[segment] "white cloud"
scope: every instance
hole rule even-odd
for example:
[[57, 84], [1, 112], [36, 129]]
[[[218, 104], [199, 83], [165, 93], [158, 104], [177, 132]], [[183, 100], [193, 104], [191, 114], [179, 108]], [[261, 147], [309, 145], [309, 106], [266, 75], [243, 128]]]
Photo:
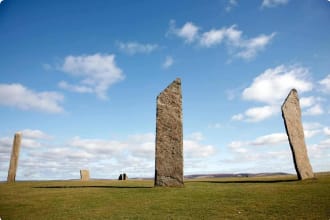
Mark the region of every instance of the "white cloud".
[[304, 137], [307, 139], [311, 138], [320, 133], [321, 133], [321, 130], [306, 130], [305, 128], [304, 133]]
[[329, 127], [325, 127], [323, 130], [325, 135], [330, 136], [330, 128]]
[[176, 25], [175, 20], [171, 20], [170, 23], [170, 28], [168, 33], [176, 35], [184, 39], [186, 43], [191, 43], [195, 41], [198, 35], [199, 27], [195, 25], [191, 22], [187, 22], [180, 28], [176, 28]]
[[225, 32], [227, 40], [228, 40], [228, 44], [235, 47], [240, 47], [242, 44], [242, 36], [243, 32], [240, 30], [238, 30], [236, 25], [232, 25], [231, 27], [227, 28], [225, 28]]
[[311, 96], [309, 97], [304, 97], [300, 98], [299, 102], [301, 107], [302, 108], [309, 107], [315, 104], [317, 100], [316, 99], [315, 97]]
[[42, 146], [42, 145], [39, 141], [34, 139], [22, 138], [22, 148], [38, 148]]
[[244, 119], [244, 115], [242, 114], [235, 114], [237, 115], [233, 115], [231, 119], [235, 121], [240, 121]]
[[258, 122], [266, 119], [274, 115], [280, 111], [279, 107], [275, 106], [271, 106], [267, 105], [267, 106], [248, 108], [244, 113], [244, 120], [248, 122]]
[[122, 51], [130, 55], [133, 55], [139, 53], [145, 53], [147, 54], [152, 52], [158, 48], [159, 46], [156, 44], [143, 44], [136, 42], [125, 42], [127, 43], [122, 42], [118, 42], [117, 45], [121, 51]]
[[107, 99], [107, 91], [110, 87], [112, 85], [124, 79], [124, 75], [122, 74], [122, 70], [116, 65], [115, 60], [115, 55], [111, 54], [95, 54], [93, 55], [71, 56], [66, 57], [62, 66], [61, 70], [75, 77], [82, 78], [78, 85], [74, 85], [63, 81], [59, 83], [59, 87], [66, 89], [77, 92], [84, 93], [93, 91], [100, 99]]
[[288, 3], [290, 1], [288, 0], [263, 0], [261, 7], [266, 7], [268, 8], [275, 7], [280, 5], [284, 5]]
[[51, 139], [51, 136], [50, 136], [42, 131], [40, 130], [25, 129], [23, 130], [22, 131], [22, 136], [25, 140], [25, 138], [34, 139]]
[[263, 120], [271, 116], [275, 113], [278, 112], [273, 108], [275, 107], [269, 106], [264, 106], [262, 107], [256, 107], [248, 109], [245, 113], [245, 115], [248, 117], [247, 121], [256, 122]]
[[321, 133], [322, 131], [323, 126], [319, 123], [315, 122], [311, 122], [307, 123], [303, 123], [304, 133], [305, 138], [308, 139], [314, 137], [316, 135]]
[[259, 137], [254, 140], [255, 141], [250, 142], [251, 145], [260, 145], [264, 146], [271, 145], [276, 145], [286, 143], [288, 142], [288, 138], [286, 134], [284, 133], [275, 133], [271, 134]]
[[64, 81], [60, 81], [58, 84], [59, 87], [66, 90], [79, 93], [92, 93], [94, 92], [92, 88], [87, 86], [81, 85], [76, 85], [70, 84]]
[[319, 84], [322, 86], [322, 90], [326, 93], [330, 93], [330, 74], [328, 75], [326, 75], [328, 76], [320, 81], [319, 80]]
[[230, 149], [236, 153], [246, 153], [248, 150], [242, 146], [245, 146], [246, 144], [245, 142], [237, 141], [233, 141], [228, 145]]
[[252, 84], [247, 88], [243, 90], [242, 96], [244, 100], [248, 100], [257, 101], [270, 104], [279, 103], [283, 102], [285, 98], [289, 92], [292, 88], [296, 88], [300, 94], [301, 93], [306, 92], [312, 90], [313, 85], [308, 78], [309, 72], [307, 68], [301, 67], [289, 66], [281, 65], [274, 68], [270, 68], [265, 71], [254, 79]]
[[[116, 178], [120, 171], [126, 171], [130, 177], [151, 177], [154, 175], [155, 143], [155, 137], [154, 133], [137, 134], [129, 136], [123, 140], [109, 139], [101, 139], [74, 137], [65, 143], [59, 143], [54, 145], [55, 141], [50, 141], [47, 134], [39, 130], [25, 129], [25, 136], [22, 143], [20, 162], [20, 170], [18, 174], [18, 179], [56, 179], [79, 178], [79, 170], [83, 168], [90, 169], [92, 178]], [[203, 163], [207, 157], [213, 157], [216, 151], [214, 146], [201, 143], [203, 136], [199, 131], [188, 135], [188, 139], [183, 140], [184, 147], [185, 169], [191, 170], [198, 169], [192, 166], [197, 163]], [[0, 137], [0, 164], [1, 170], [6, 170], [9, 168], [3, 168], [9, 164], [2, 161], [8, 161], [12, 144], [12, 137]]]
[[200, 44], [205, 47], [210, 47], [219, 44], [223, 41], [224, 37], [225, 37], [226, 31], [225, 29], [221, 29], [215, 30], [217, 29], [213, 29], [211, 30], [203, 33], [200, 40]]
[[316, 105], [310, 108], [303, 112], [304, 115], [308, 115], [313, 116], [320, 115], [324, 113], [324, 111], [321, 105], [320, 104], [316, 104]]
[[225, 9], [227, 12], [230, 12], [233, 8], [237, 6], [238, 4], [237, 0], [229, 0], [227, 5]]
[[263, 34], [257, 37], [251, 39], [245, 40], [247, 41], [242, 41], [240, 47], [242, 48], [237, 54], [237, 56], [247, 60], [249, 60], [253, 58], [257, 55], [257, 53], [263, 50], [269, 44], [276, 34], [277, 33], [273, 33], [269, 35], [265, 35]]
[[185, 160], [194, 159], [200, 158], [199, 159], [211, 156], [215, 153], [215, 148], [211, 145], [203, 145], [198, 142], [199, 141], [193, 140], [185, 140], [183, 141], [184, 149], [184, 154]]
[[199, 41], [200, 45], [204, 47], [210, 47], [218, 45], [222, 43], [222, 42], [226, 42], [228, 46], [230, 51], [231, 51], [238, 57], [246, 60], [250, 60], [252, 59], [269, 44], [276, 34], [277, 33], [273, 33], [269, 35], [262, 34], [254, 38], [246, 39], [242, 37], [243, 32], [240, 30], [238, 30], [236, 25], [232, 25], [232, 26], [228, 28], [224, 27], [221, 29], [212, 29], [209, 31], [202, 34]]
[[323, 127], [322, 124], [321, 124], [317, 122], [307, 122], [303, 123], [303, 128], [306, 130], [312, 130], [319, 129]]
[[[242, 93], [242, 100], [256, 101], [267, 105], [260, 107], [253, 107], [248, 109], [243, 113], [232, 116], [232, 120], [242, 120], [250, 122], [258, 122], [275, 115], [280, 112], [280, 108], [291, 89], [296, 88], [300, 94], [301, 93], [312, 91], [313, 85], [309, 77], [309, 70], [300, 66], [289, 66], [281, 65], [274, 68], [269, 68], [255, 78], [249, 87], [245, 88]], [[301, 98], [301, 108], [311, 107], [303, 114], [312, 115], [316, 115], [324, 112], [319, 103], [322, 99], [318, 97], [310, 96]]]
[[64, 98], [60, 93], [54, 92], [36, 92], [29, 89], [20, 84], [0, 84], [0, 105], [10, 106], [12, 107], [16, 107], [23, 110], [35, 110], [50, 113], [60, 113], [64, 111], [60, 104]]
[[170, 28], [167, 34], [173, 34], [184, 39], [186, 43], [198, 42], [200, 46], [208, 48], [218, 45], [225, 41], [229, 51], [238, 57], [246, 60], [250, 60], [252, 59], [269, 44], [276, 34], [275, 32], [268, 35], [262, 34], [256, 37], [252, 38], [243, 38], [243, 31], [237, 29], [237, 25], [233, 25], [229, 27], [223, 27], [219, 29], [214, 28], [208, 31], [201, 33], [199, 33], [200, 28], [192, 23], [188, 21], [183, 27], [179, 29], [175, 27], [175, 21], [171, 19], [170, 24]]
[[[270, 160], [275, 158], [273, 157], [283, 157], [283, 154], [288, 154], [288, 151], [279, 151], [273, 152], [275, 151], [264, 152], [260, 153], [260, 148], [256, 148], [255, 146], [262, 147], [262, 146], [266, 147], [280, 145], [288, 143], [288, 139], [286, 134], [284, 133], [274, 133], [270, 134], [258, 137], [254, 140], [250, 141], [233, 141], [228, 144], [229, 149], [233, 152], [236, 159], [233, 159], [238, 162], [244, 160], [253, 161]], [[276, 149], [280, 150], [281, 148], [280, 146]]]
[[163, 64], [163, 68], [167, 68], [166, 69], [172, 66], [174, 62], [174, 60], [172, 56], [166, 56], [165, 60]]

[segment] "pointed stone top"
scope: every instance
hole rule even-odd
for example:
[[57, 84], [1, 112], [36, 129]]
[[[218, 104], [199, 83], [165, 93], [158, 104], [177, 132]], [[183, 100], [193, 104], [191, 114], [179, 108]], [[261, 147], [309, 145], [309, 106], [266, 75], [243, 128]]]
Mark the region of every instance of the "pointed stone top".
[[294, 88], [292, 88], [289, 94], [289, 95], [293, 93], [298, 93], [296, 89]]
[[298, 91], [294, 88], [292, 88], [288, 95], [283, 103], [281, 107], [283, 110], [283, 108], [289, 99], [295, 98], [299, 100], [298, 93]]
[[181, 84], [181, 79], [180, 78], [176, 78], [174, 82], [180, 84]]
[[176, 78], [173, 82], [166, 87], [159, 95], [160, 95], [169, 90], [172, 90], [172, 88], [181, 88], [181, 80], [180, 78]]

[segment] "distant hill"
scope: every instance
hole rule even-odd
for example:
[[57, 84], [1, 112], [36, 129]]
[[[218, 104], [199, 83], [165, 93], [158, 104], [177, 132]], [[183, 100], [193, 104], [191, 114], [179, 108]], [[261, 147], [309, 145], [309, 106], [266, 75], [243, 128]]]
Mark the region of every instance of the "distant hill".
[[248, 177], [265, 176], [273, 176], [286, 175], [290, 175], [292, 174], [281, 172], [278, 172], [274, 173], [247, 173], [229, 174], [199, 174], [189, 175], [183, 176], [187, 179], [191, 179], [206, 178], [220, 178], [237, 177]]

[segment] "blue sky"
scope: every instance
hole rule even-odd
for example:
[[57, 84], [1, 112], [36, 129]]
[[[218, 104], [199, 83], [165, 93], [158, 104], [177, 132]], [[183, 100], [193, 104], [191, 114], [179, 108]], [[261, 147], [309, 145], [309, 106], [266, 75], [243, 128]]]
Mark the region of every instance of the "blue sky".
[[330, 2], [326, 0], [269, 0], [149, 1], [25, 1], [5, 0], [0, 3], [0, 141], [0, 180], [6, 180], [14, 132], [22, 131], [23, 137], [17, 179], [64, 179], [79, 178], [79, 169], [89, 169], [93, 178], [117, 178], [121, 171], [125, 171], [129, 177], [153, 177], [154, 171], [156, 96], [177, 77], [182, 79], [184, 131], [185, 174], [208, 173], [269, 172], [295, 172], [280, 110], [280, 106], [291, 89], [297, 88], [303, 113], [302, 117], [308, 151], [313, 169], [317, 172], [330, 170], [330, 99], [330, 43]]

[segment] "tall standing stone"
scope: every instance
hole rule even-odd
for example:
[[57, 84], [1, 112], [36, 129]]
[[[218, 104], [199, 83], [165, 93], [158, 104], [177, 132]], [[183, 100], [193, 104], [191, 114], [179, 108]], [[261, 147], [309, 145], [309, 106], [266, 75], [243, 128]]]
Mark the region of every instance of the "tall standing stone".
[[295, 168], [297, 173], [298, 179], [302, 180], [305, 179], [314, 178], [313, 171], [308, 157], [307, 150], [304, 137], [304, 132], [301, 120], [301, 111], [300, 107], [298, 94], [296, 89], [292, 89], [282, 106], [282, 115], [284, 122], [290, 145], [291, 151], [292, 151]]
[[16, 178], [16, 174], [18, 163], [20, 149], [22, 134], [18, 132], [19, 133], [15, 133], [12, 149], [10, 163], [8, 173], [7, 181], [8, 183], [12, 183], [15, 182]]
[[155, 175], [155, 186], [175, 186], [179, 187], [184, 185], [183, 180], [183, 137], [182, 114], [182, 103], [181, 80], [178, 78], [170, 84], [165, 90], [158, 95], [157, 100], [156, 130]]
[[88, 181], [90, 178], [89, 170], [80, 170], [80, 177], [81, 181]]

